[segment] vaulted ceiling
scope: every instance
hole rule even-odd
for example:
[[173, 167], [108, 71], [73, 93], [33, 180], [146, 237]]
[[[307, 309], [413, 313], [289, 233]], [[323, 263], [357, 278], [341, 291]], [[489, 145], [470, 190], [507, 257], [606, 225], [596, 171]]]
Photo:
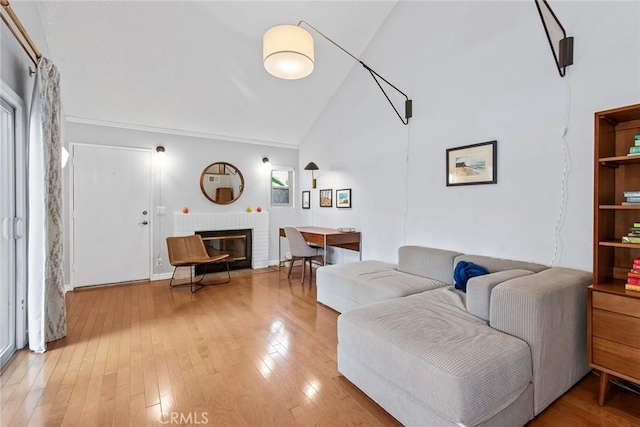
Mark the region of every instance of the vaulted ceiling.
[[308, 78], [294, 81], [280, 80], [268, 74], [262, 66], [262, 34], [273, 25], [308, 21], [357, 56], [362, 54], [395, 5], [395, 1], [315, 1], [174, 1], [43, 1], [38, 4], [51, 57], [60, 70], [63, 101], [66, 116], [72, 121], [97, 122], [177, 130], [240, 141], [261, 142], [287, 146], [297, 146], [313, 125], [356, 62], [314, 33], [316, 69]]

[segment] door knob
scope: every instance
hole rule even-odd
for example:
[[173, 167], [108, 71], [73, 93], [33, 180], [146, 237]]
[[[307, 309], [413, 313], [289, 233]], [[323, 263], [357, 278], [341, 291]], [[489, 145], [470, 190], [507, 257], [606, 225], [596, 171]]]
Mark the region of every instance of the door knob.
[[138, 224], [147, 225], [148, 223], [148, 221], [146, 220], [144, 220], [140, 223]]

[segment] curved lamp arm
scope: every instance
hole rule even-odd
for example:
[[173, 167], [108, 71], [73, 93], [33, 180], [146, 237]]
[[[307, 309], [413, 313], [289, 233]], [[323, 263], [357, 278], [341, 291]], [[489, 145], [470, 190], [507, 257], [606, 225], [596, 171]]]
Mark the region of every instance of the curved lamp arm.
[[[401, 121], [404, 125], [408, 125], [409, 120], [412, 116], [412, 102], [405, 93], [400, 90], [395, 86], [362, 61], [316, 28], [304, 20], [300, 20], [298, 26], [304, 24], [321, 36], [330, 42], [363, 66], [370, 74]], [[396, 107], [393, 103], [380, 83], [378, 78], [382, 80], [391, 87], [403, 96], [405, 97], [405, 114], [403, 118]]]

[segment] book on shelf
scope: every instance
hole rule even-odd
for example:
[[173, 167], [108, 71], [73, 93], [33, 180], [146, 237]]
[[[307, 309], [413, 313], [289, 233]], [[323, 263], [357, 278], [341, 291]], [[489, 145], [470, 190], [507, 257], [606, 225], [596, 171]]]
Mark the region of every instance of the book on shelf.
[[640, 222], [634, 222], [632, 226], [632, 227], [636, 228], [640, 228]]
[[635, 203], [640, 203], [640, 197], [626, 197], [626, 201], [628, 202]]
[[624, 191], [623, 194], [625, 198], [634, 197], [640, 197], [640, 191]]
[[622, 243], [629, 243], [636, 244], [640, 244], [640, 237], [630, 236], [622, 236]]
[[627, 281], [627, 283], [638, 286], [640, 286], [640, 279], [634, 278], [628, 278]]
[[640, 279], [640, 273], [635, 273], [633, 272], [638, 270], [633, 270], [627, 273], [628, 278]]
[[640, 146], [633, 146], [629, 148], [629, 154], [640, 154]]
[[626, 201], [628, 202], [622, 202], [621, 205], [628, 206], [633, 206], [640, 205], [640, 202], [630, 202]]
[[625, 289], [628, 290], [639, 292], [640, 292], [640, 285], [635, 285], [627, 283], [626, 285], [625, 283]]

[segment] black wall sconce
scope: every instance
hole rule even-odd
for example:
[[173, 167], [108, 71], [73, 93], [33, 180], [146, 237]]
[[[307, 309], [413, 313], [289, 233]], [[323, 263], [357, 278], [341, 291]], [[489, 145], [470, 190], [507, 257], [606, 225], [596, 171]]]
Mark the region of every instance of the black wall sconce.
[[[557, 66], [558, 71], [561, 77], [566, 76], [566, 67], [573, 64], [573, 37], [567, 37], [566, 32], [564, 28], [549, 5], [546, 0], [534, 0], [545, 31], [546, 36]], [[557, 41], [555, 43], [550, 32], [555, 30]], [[562, 37], [557, 36], [558, 31]]]
[[311, 170], [312, 176], [312, 188], [316, 189], [316, 180], [314, 177], [314, 172], [315, 170], [319, 170], [318, 166], [313, 162], [309, 162], [305, 167], [304, 169], [307, 170]]

